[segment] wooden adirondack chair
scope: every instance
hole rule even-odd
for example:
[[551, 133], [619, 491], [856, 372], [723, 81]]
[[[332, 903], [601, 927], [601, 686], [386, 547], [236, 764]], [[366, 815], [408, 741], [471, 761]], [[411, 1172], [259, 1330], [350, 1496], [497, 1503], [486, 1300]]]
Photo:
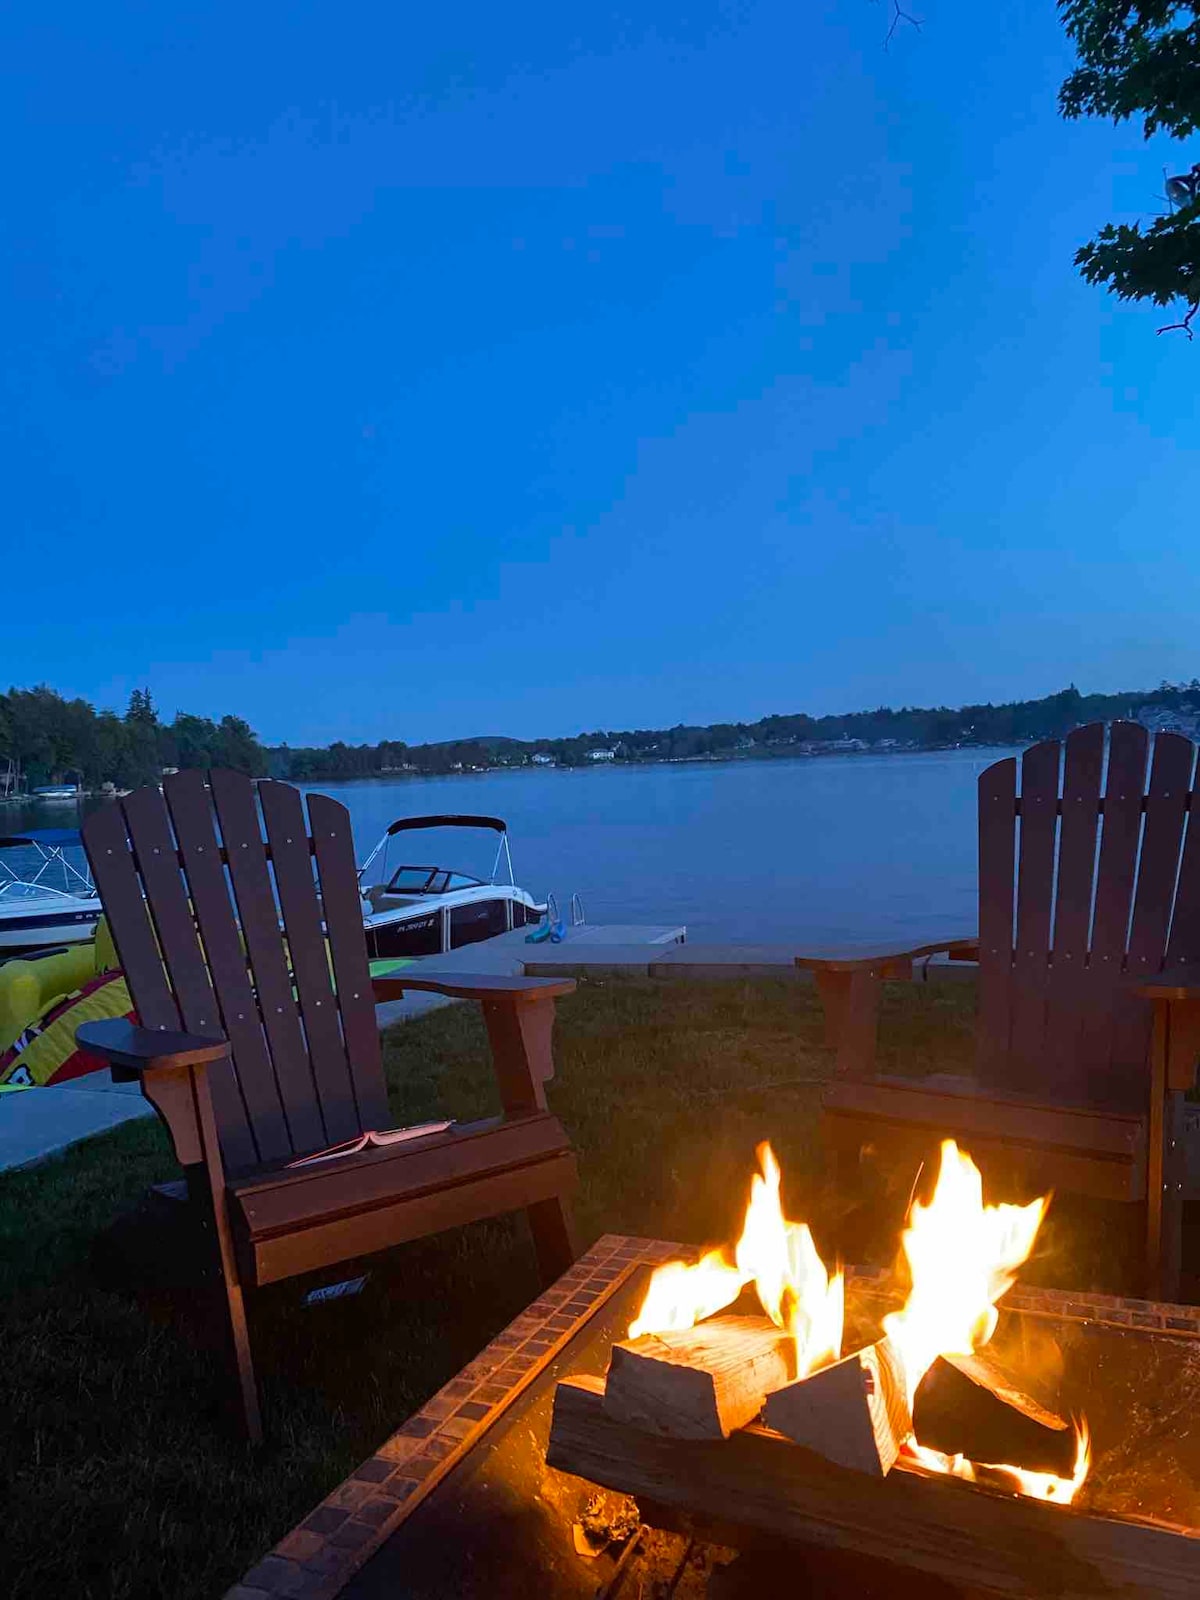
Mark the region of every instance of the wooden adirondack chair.
[[[1200, 783], [1192, 741], [1174, 734], [1149, 735], [1136, 724], [1091, 725], [991, 765], [979, 778], [979, 924], [977, 944], [959, 938], [911, 950], [801, 957], [798, 964], [815, 970], [838, 1055], [837, 1071], [823, 1101], [826, 1141], [842, 1160], [858, 1160], [864, 1148], [917, 1161], [942, 1137], [956, 1137], [980, 1159], [984, 1172], [1008, 1168], [1040, 1187], [1147, 1204], [1147, 1282], [1155, 1295], [1178, 1293], [1181, 1247], [1184, 1092], [1193, 1086], [1200, 1043]], [[934, 949], [979, 962], [977, 1060], [974, 1080], [878, 1076], [873, 1064], [880, 979], [911, 974], [912, 957]]]
[[[246, 1427], [256, 1441], [262, 1431], [244, 1307], [244, 1291], [458, 1225], [522, 1208], [527, 1211], [543, 1282], [553, 1281], [575, 1258], [565, 1197], [575, 1184], [575, 1162], [564, 1128], [546, 1109], [544, 1083], [553, 1073], [550, 1041], [555, 998], [574, 989], [574, 982], [500, 977], [370, 979], [348, 812], [329, 797], [310, 795], [307, 826], [298, 790], [225, 771], [184, 771], [91, 815], [83, 826], [84, 843], [141, 1026], [115, 1020], [81, 1026], [79, 1044], [112, 1064], [114, 1078], [137, 1079], [167, 1127], [223, 1283]], [[477, 999], [483, 1006], [505, 1117], [289, 1171], [289, 1162], [369, 1131], [391, 1127], [374, 1006], [412, 988]]]

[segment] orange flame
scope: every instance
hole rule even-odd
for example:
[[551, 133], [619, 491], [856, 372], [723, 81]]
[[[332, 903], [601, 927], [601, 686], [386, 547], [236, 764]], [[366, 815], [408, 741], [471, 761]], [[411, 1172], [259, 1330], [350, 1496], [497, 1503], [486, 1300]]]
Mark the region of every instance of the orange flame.
[[[990, 1341], [998, 1320], [996, 1304], [1014, 1284], [1017, 1271], [1029, 1256], [1048, 1205], [1047, 1196], [1025, 1205], [983, 1205], [981, 1176], [972, 1159], [950, 1139], [941, 1145], [941, 1164], [933, 1197], [928, 1206], [914, 1201], [902, 1242], [913, 1282], [904, 1310], [884, 1318], [884, 1330], [903, 1361], [910, 1411], [917, 1388], [934, 1360], [941, 1355], [968, 1355]], [[1075, 1470], [1070, 1479], [1001, 1464], [978, 1463], [925, 1448], [912, 1436], [905, 1447], [909, 1454], [930, 1470], [978, 1483], [979, 1471], [1011, 1477], [1019, 1494], [1069, 1504], [1086, 1478], [1090, 1463], [1090, 1443], [1085, 1421], [1076, 1427], [1077, 1443]]]
[[629, 1337], [688, 1328], [733, 1302], [746, 1284], [753, 1281], [764, 1311], [776, 1325], [789, 1331], [795, 1343], [797, 1376], [803, 1376], [840, 1355], [844, 1301], [844, 1283], [840, 1272], [830, 1277], [817, 1251], [808, 1226], [790, 1222], [783, 1217], [780, 1198], [780, 1168], [768, 1143], [757, 1150], [762, 1172], [754, 1174], [742, 1233], [735, 1250], [735, 1263], [731, 1265], [720, 1250], [710, 1251], [694, 1266], [675, 1261], [655, 1270], [641, 1308], [629, 1329]]
[[737, 1269], [726, 1262], [721, 1249], [707, 1252], [697, 1263], [671, 1262], [657, 1269], [652, 1276], [645, 1298], [636, 1318], [629, 1328], [629, 1338], [636, 1338], [644, 1334], [688, 1329], [731, 1303], [741, 1291], [744, 1281]]
[[1076, 1422], [1076, 1460], [1071, 1478], [1019, 1468], [1008, 1464], [973, 1463], [960, 1455], [949, 1456], [918, 1444], [914, 1438], [907, 1442], [904, 1453], [931, 1471], [956, 1477], [968, 1482], [979, 1483], [979, 1473], [1000, 1474], [1012, 1479], [1017, 1492], [1028, 1497], [1070, 1505], [1087, 1476], [1091, 1462], [1090, 1437], [1086, 1421]]
[[899, 1352], [905, 1368], [910, 1405], [922, 1378], [939, 1355], [968, 1355], [990, 1341], [999, 1316], [994, 1306], [1014, 1284], [1017, 1270], [1029, 1256], [1048, 1203], [1046, 1196], [1025, 1205], [983, 1205], [981, 1174], [970, 1157], [951, 1140], [942, 1141], [939, 1177], [929, 1206], [914, 1201], [902, 1240], [913, 1283], [904, 1309], [883, 1319], [885, 1332]]

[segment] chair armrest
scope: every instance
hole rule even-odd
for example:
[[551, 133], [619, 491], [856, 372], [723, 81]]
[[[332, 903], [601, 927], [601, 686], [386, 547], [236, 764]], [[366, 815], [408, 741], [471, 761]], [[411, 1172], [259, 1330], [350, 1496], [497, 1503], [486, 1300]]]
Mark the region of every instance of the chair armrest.
[[404, 973], [372, 979], [375, 1003], [400, 998], [406, 990], [426, 991], [480, 1002], [488, 1035], [493, 1068], [506, 1116], [523, 1115], [546, 1109], [545, 1084], [554, 1074], [551, 1040], [556, 998], [572, 993], [578, 987], [574, 978], [536, 978], [490, 974], [471, 974], [417, 977]]
[[572, 993], [578, 987], [574, 978], [549, 979], [491, 974], [466, 974], [442, 977], [410, 975], [403, 971], [399, 974], [372, 978], [372, 987], [376, 1004], [401, 998], [405, 991], [425, 991], [456, 998], [490, 1001], [511, 997], [515, 1000], [540, 1000], [556, 998]]
[[1200, 967], [1180, 967], [1172, 973], [1161, 975], [1135, 987], [1134, 992], [1138, 997], [1156, 1001], [1180, 1002], [1200, 1000]]
[[795, 955], [795, 965], [806, 970], [837, 972], [849, 972], [886, 964], [908, 962], [934, 954], [947, 953], [951, 959], [972, 960], [978, 956], [978, 935], [973, 932], [962, 932], [929, 942], [831, 947]]
[[230, 1046], [226, 1039], [138, 1027], [122, 1017], [82, 1023], [76, 1030], [76, 1041], [80, 1048], [134, 1074], [143, 1074], [159, 1069], [205, 1064], [224, 1058], [229, 1054]]

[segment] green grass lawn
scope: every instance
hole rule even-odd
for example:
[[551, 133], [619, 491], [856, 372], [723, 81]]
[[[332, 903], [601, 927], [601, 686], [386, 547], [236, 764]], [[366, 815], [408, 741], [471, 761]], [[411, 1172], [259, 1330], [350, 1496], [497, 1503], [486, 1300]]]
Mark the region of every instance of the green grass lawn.
[[[521, 1224], [511, 1218], [414, 1244], [375, 1261], [367, 1290], [357, 1298], [304, 1310], [296, 1282], [263, 1291], [250, 1307], [254, 1345], [264, 1397], [268, 1444], [257, 1453], [237, 1443], [218, 1413], [223, 1380], [216, 1359], [185, 1336], [167, 1301], [146, 1304], [105, 1288], [92, 1254], [93, 1239], [151, 1183], [178, 1175], [157, 1122], [127, 1124], [34, 1171], [0, 1176], [0, 1375], [2, 1399], [0, 1594], [212, 1600], [537, 1294], [532, 1254]], [[841, 1220], [845, 1202], [821, 1172], [818, 1118], [820, 1085], [831, 1068], [813, 990], [789, 981], [670, 983], [617, 979], [589, 982], [560, 1006], [551, 1101], [578, 1146], [582, 1183], [575, 1210], [582, 1244], [609, 1230], [706, 1242], [736, 1234], [756, 1142], [769, 1136], [783, 1164], [788, 1214], [813, 1221], [819, 1244]], [[396, 1122], [486, 1114], [496, 1108], [482, 1024], [475, 1008], [457, 1005], [391, 1030], [384, 1045]], [[914, 1074], [968, 1064], [973, 990], [962, 983], [895, 988], [884, 1000], [884, 1064]], [[1108, 1287], [1119, 1270], [1109, 1229], [1060, 1213], [1029, 1276]]]

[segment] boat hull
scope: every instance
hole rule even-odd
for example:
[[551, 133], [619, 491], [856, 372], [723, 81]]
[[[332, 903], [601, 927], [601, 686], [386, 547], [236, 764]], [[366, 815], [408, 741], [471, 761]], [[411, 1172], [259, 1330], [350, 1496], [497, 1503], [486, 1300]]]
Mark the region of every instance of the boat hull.
[[432, 906], [426, 901], [410, 907], [369, 914], [363, 918], [370, 958], [413, 958], [436, 955], [492, 938], [513, 928], [536, 924], [546, 911], [522, 891], [496, 887], [446, 897], [445, 902]]
[[81, 943], [94, 938], [100, 911], [89, 910], [25, 913], [0, 917], [0, 959], [51, 947]]

